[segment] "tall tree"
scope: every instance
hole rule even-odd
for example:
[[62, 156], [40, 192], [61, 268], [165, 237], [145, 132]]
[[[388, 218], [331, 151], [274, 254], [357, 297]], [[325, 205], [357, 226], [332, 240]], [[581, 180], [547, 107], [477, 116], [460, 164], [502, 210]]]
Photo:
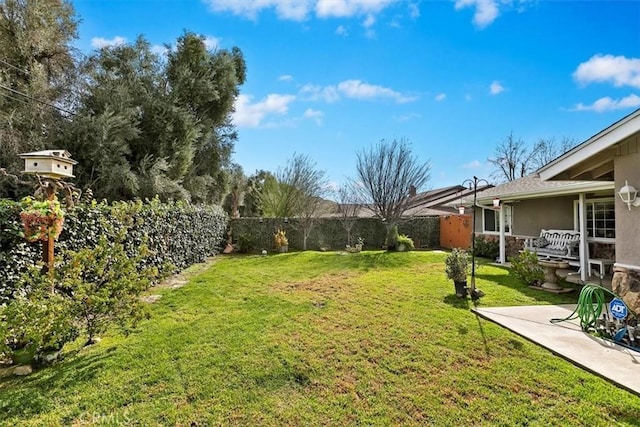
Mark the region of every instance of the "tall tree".
[[409, 190], [413, 185], [418, 191], [426, 185], [430, 178], [430, 170], [431, 166], [429, 162], [422, 162], [412, 153], [409, 142], [404, 139], [395, 139], [391, 141], [382, 140], [376, 145], [358, 152], [356, 165], [357, 177], [353, 183], [354, 187], [358, 189], [361, 200], [370, 206], [375, 215], [384, 221], [387, 232], [387, 239], [403, 214], [410, 206], [412, 198]]
[[233, 218], [240, 218], [240, 208], [244, 200], [244, 196], [247, 186], [247, 178], [244, 174], [242, 167], [239, 165], [234, 163], [229, 167], [227, 172], [228, 194], [225, 196], [224, 207], [229, 216]]
[[495, 169], [491, 176], [499, 182], [511, 181], [529, 174], [534, 170], [534, 161], [536, 149], [530, 149], [521, 138], [516, 139], [511, 132], [495, 149], [493, 158], [489, 158], [488, 162], [493, 165]]
[[[51, 148], [52, 141], [61, 123], [69, 118], [68, 110], [71, 103], [70, 87], [75, 74], [74, 50], [71, 45], [77, 37], [77, 20], [70, 2], [62, 0], [0, 0], [0, 166], [15, 174], [22, 170], [22, 161], [17, 157], [20, 153]], [[0, 197], [18, 197], [31, 190], [19, 187], [14, 181], [0, 177]]]
[[64, 137], [80, 162], [77, 168], [77, 182], [82, 186], [92, 186], [96, 197], [113, 200], [159, 196], [163, 199], [182, 199], [208, 203], [220, 203], [227, 191], [227, 172], [235, 135], [229, 119], [239, 86], [244, 80], [244, 62], [239, 50], [210, 52], [206, 50], [203, 38], [187, 32], [165, 60], [153, 53], [150, 45], [142, 36], [130, 45], [106, 47], [91, 55], [84, 64], [85, 83], [79, 103], [78, 116], [66, 126]]
[[219, 201], [224, 195], [217, 183], [221, 181], [224, 168], [229, 166], [234, 143], [237, 138], [237, 134], [231, 123], [231, 115], [235, 100], [239, 93], [239, 88], [246, 80], [246, 65], [240, 48], [234, 47], [230, 50], [219, 50], [212, 52], [207, 49], [203, 37], [187, 31], [183, 36], [178, 38], [176, 49], [169, 49], [167, 69], [167, 79], [178, 104], [192, 113], [200, 128], [200, 134], [195, 141], [193, 164], [185, 177], [185, 186], [191, 193], [195, 201], [208, 202]]
[[266, 180], [263, 190], [260, 196], [260, 204], [265, 216], [280, 217], [296, 217], [298, 225], [303, 236], [303, 249], [306, 250], [307, 240], [316, 222], [318, 214], [322, 206], [322, 196], [327, 192], [327, 183], [324, 171], [317, 169], [316, 164], [307, 155], [295, 154], [287, 162], [286, 166], [277, 171], [274, 178]]
[[559, 142], [554, 138], [544, 139], [540, 139], [535, 145], [533, 149], [534, 150], [533, 161], [533, 169], [535, 170], [539, 169], [548, 163], [555, 159], [575, 146], [578, 143], [572, 138], [562, 137]]
[[244, 192], [244, 202], [241, 215], [245, 217], [253, 217], [262, 216], [263, 213], [260, 207], [260, 198], [266, 181], [274, 178], [271, 172], [259, 170], [247, 178], [245, 191]]
[[362, 208], [362, 202], [360, 199], [359, 194], [352, 182], [350, 182], [340, 187], [337, 193], [338, 199], [337, 208], [339, 215], [339, 219], [347, 234], [347, 244], [349, 245], [353, 244], [352, 239], [351, 232], [357, 220], [358, 215]]

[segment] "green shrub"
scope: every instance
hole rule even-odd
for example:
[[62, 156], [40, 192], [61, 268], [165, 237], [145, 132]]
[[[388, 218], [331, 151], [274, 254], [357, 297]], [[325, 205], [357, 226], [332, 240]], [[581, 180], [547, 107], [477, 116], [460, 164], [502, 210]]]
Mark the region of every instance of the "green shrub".
[[54, 281], [49, 275], [41, 273], [41, 266], [35, 266], [30, 268], [17, 284], [14, 297], [4, 307], [0, 307], [0, 358], [11, 358], [15, 363], [24, 364], [31, 364], [38, 361], [43, 354], [54, 352], [62, 348], [64, 344], [76, 338], [78, 333], [75, 322], [73, 303], [68, 296], [54, 287]]
[[448, 278], [457, 282], [466, 282], [469, 273], [471, 268], [471, 258], [468, 252], [459, 248], [454, 248], [447, 256], [445, 260], [445, 272]]
[[525, 250], [512, 260], [512, 271], [516, 277], [527, 285], [536, 285], [543, 282], [544, 278], [543, 268], [538, 265], [538, 258], [536, 253]]
[[480, 257], [488, 258], [494, 261], [499, 255], [499, 244], [497, 241], [488, 239], [483, 236], [476, 236], [474, 241], [475, 243], [475, 247], [474, 252], [475, 256]]
[[130, 326], [134, 326], [144, 314], [139, 295], [161, 276], [156, 267], [140, 267], [149, 253], [145, 245], [140, 245], [139, 256], [131, 257], [126, 253], [124, 243], [124, 232], [113, 243], [105, 237], [101, 237], [96, 247], [82, 249], [76, 252], [70, 251], [68, 261], [55, 271], [59, 279], [61, 290], [67, 294], [72, 302], [76, 319], [87, 336], [87, 343], [91, 343], [96, 336], [104, 331], [110, 323], [115, 322], [126, 330]]
[[410, 251], [415, 249], [413, 240], [409, 237], [407, 235], [401, 234], [398, 236], [397, 243], [397, 244], [399, 248], [401, 244], [405, 246], [405, 250]]
[[[120, 232], [126, 232], [126, 237], [122, 244], [127, 255], [132, 258], [139, 257], [143, 241], [149, 252], [140, 262], [138, 269], [154, 267], [161, 270], [170, 265], [173, 271], [178, 271], [203, 260], [217, 252], [225, 231], [227, 219], [226, 214], [218, 206], [195, 206], [182, 203], [161, 203], [155, 199], [147, 202], [118, 202], [111, 205], [90, 201], [66, 210], [64, 227], [56, 244], [56, 253], [64, 260], [68, 259], [67, 250], [76, 252], [86, 248], [94, 248], [103, 237], [114, 244]], [[2, 200], [0, 204], [0, 286], [0, 305], [13, 298], [16, 284], [21, 276], [42, 258], [42, 242], [27, 243], [21, 235], [20, 207], [18, 203]]]
[[255, 249], [255, 245], [253, 240], [250, 235], [244, 234], [242, 234], [238, 236], [237, 245], [238, 243], [238, 252], [241, 253], [248, 253]]

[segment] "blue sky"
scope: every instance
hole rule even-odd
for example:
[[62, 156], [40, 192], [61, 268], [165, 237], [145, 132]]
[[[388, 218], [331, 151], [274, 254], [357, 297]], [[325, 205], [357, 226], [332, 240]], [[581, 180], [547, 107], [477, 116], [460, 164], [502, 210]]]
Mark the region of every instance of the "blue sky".
[[171, 43], [186, 30], [204, 35], [212, 48], [240, 47], [248, 66], [247, 80], [237, 101], [234, 117], [239, 133], [233, 158], [249, 175], [258, 169], [275, 170], [296, 152], [310, 155], [335, 185], [344, 182], [346, 176], [354, 176], [356, 152], [382, 139], [407, 138], [416, 156], [433, 164], [429, 188], [457, 184], [474, 175], [488, 179], [491, 170], [486, 161], [496, 147], [510, 132], [531, 144], [542, 138], [573, 138], [581, 142], [640, 106], [640, 0], [613, 1], [456, 0], [450, 1], [384, 0], [214, 0], [192, 1], [74, 0], [74, 6], [81, 19], [79, 48], [86, 52], [104, 45], [132, 41], [141, 34], [161, 52], [163, 43]]

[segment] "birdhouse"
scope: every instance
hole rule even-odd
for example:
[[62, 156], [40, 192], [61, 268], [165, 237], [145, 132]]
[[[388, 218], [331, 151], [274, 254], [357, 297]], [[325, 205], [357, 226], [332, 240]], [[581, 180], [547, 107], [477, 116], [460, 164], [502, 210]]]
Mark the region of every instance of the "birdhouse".
[[25, 162], [25, 169], [22, 173], [32, 174], [36, 174], [43, 177], [57, 180], [65, 178], [73, 178], [73, 165], [79, 163], [72, 159], [69, 152], [65, 150], [46, 150], [42, 151], [20, 154], [20, 156]]

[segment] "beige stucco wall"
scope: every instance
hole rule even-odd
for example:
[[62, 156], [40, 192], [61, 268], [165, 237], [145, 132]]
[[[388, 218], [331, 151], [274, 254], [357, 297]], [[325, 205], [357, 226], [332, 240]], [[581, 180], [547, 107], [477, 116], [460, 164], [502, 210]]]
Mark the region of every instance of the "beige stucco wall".
[[551, 229], [574, 230], [574, 201], [578, 196], [562, 196], [560, 197], [550, 197], [538, 199], [523, 200], [513, 204], [513, 235], [534, 236], [540, 235], [540, 229]]
[[[523, 200], [512, 204], [512, 235], [517, 236], [538, 236], [541, 229], [553, 229], [574, 230], [574, 200], [577, 200], [577, 196], [561, 196], [559, 197], [548, 197], [544, 198]], [[476, 233], [482, 233], [482, 212], [478, 209], [477, 214]]]
[[[616, 262], [628, 265], [640, 267], [640, 207], [631, 207], [631, 212], [625, 203], [616, 195], [615, 209], [616, 219]], [[615, 157], [614, 162], [615, 188], [617, 193], [621, 187], [625, 185], [625, 179], [631, 185], [640, 190], [640, 152], [631, 153], [627, 149], [627, 154]]]

